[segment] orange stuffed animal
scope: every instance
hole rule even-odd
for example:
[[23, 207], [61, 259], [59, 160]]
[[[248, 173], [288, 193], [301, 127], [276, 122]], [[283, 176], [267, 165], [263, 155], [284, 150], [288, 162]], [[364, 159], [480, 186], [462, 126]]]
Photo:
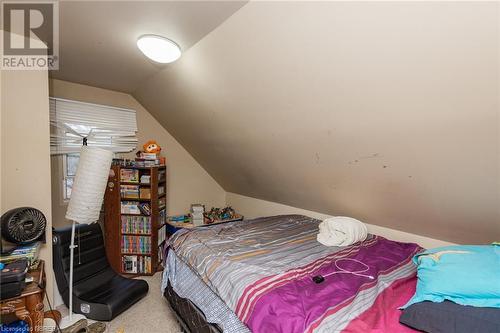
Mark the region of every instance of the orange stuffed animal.
[[155, 140], [150, 140], [144, 144], [143, 147], [145, 153], [154, 153], [159, 154], [161, 150], [161, 148], [157, 143]]

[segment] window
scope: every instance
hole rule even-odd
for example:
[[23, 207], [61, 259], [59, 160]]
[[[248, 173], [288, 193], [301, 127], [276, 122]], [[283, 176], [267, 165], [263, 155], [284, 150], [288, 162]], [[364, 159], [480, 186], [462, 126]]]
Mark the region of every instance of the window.
[[114, 152], [129, 152], [136, 148], [137, 144], [136, 132], [137, 132], [136, 112], [132, 110], [107, 106], [55, 98], [50, 98], [50, 113], [51, 135], [50, 146], [51, 144], [51, 154], [59, 154], [78, 153], [85, 137], [89, 146], [102, 148], [110, 150]]
[[71, 196], [71, 193], [75, 176], [76, 176], [76, 172], [79, 160], [79, 154], [63, 154], [63, 174], [64, 172], [63, 181], [63, 194], [64, 200], [69, 200]]
[[136, 137], [137, 127], [136, 112], [133, 110], [55, 98], [50, 97], [49, 101], [50, 107], [50, 143], [51, 155], [62, 155], [63, 165], [62, 185], [63, 197], [65, 201], [70, 199], [79, 159], [79, 152], [85, 138], [89, 147], [99, 147], [115, 152], [129, 152], [135, 149], [138, 141]]

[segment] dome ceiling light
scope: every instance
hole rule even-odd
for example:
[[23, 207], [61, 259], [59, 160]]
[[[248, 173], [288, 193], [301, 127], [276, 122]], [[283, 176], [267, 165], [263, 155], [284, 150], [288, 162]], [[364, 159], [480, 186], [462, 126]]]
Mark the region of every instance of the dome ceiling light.
[[176, 61], [181, 55], [181, 49], [176, 43], [169, 39], [161, 36], [155, 35], [142, 35], [137, 41], [137, 46], [145, 56], [154, 61], [162, 64], [166, 63], [170, 63]]

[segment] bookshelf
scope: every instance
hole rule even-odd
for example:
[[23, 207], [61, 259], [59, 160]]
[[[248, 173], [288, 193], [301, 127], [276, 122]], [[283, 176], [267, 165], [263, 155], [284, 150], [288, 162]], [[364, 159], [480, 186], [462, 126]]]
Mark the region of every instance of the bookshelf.
[[112, 169], [106, 190], [104, 204], [106, 252], [111, 265], [114, 270], [122, 274], [143, 275], [152, 275], [161, 268], [162, 252], [162, 247], [165, 240], [166, 226], [166, 166], [142, 167], [126, 167], [114, 165]]

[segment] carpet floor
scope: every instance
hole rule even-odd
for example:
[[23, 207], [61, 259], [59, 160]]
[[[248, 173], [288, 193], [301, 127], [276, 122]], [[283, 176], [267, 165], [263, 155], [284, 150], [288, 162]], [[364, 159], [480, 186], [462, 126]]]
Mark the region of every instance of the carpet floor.
[[[162, 295], [160, 290], [162, 273], [158, 272], [153, 276], [140, 278], [147, 282], [149, 286], [149, 291], [146, 297], [145, 297], [123, 313], [111, 321], [106, 323], [107, 327], [106, 333], [176, 333], [181, 332], [180, 327], [171, 309], [166, 300]], [[69, 312], [65, 305], [57, 308], [64, 317]]]

